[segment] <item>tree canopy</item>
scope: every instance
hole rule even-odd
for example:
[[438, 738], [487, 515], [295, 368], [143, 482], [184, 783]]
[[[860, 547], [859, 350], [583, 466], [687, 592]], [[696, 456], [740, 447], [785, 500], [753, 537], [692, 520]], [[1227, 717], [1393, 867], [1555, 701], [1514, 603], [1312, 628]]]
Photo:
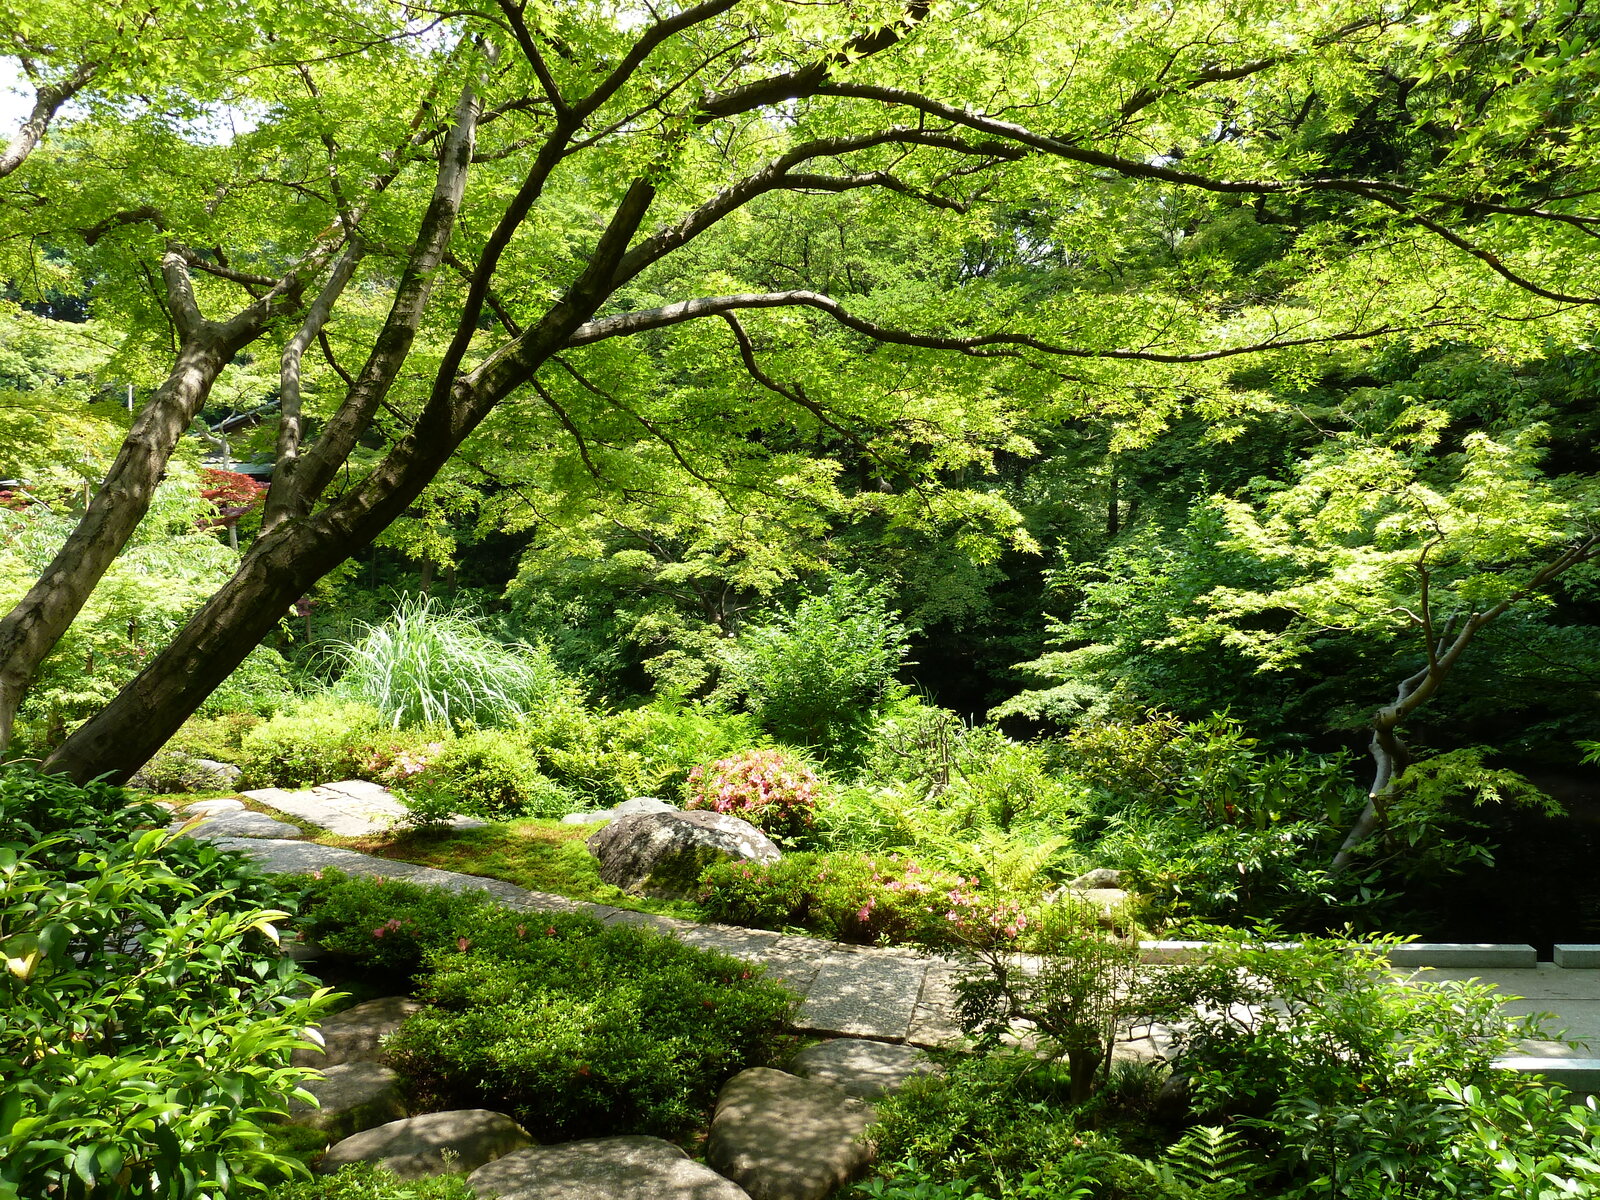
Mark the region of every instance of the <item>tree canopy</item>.
[[[978, 565], [1038, 547], [1012, 494], [985, 484], [1071, 427], [1113, 454], [1135, 455], [1180, 422], [1198, 420], [1219, 446], [1317, 383], [1352, 350], [1387, 340], [1527, 360], [1585, 342], [1597, 300], [1594, 22], [1581, 3], [1169, 3], [710, 0], [676, 5], [479, 3], [440, 12], [399, 4], [194, 6], [162, 2], [137, 12], [58, 5], [7, 10], [8, 47], [36, 101], [0, 163], [0, 268], [15, 304], [79, 298], [111, 350], [99, 374], [134, 383], [142, 401], [113, 463], [60, 552], [0, 624], [0, 743], [28, 685], [143, 518], [178, 440], [224, 391], [268, 416], [276, 465], [260, 531], [227, 579], [132, 682], [55, 751], [54, 763], [82, 777], [137, 767], [319, 579], [399, 520], [482, 506], [491, 519], [641, 570], [664, 587], [733, 579], [758, 591], [824, 549], [839, 524], [937, 532]], [[1234, 551], [1292, 568], [1268, 581], [1217, 581], [1202, 627], [1254, 658], [1286, 654], [1332, 603], [1388, 631], [1430, 621], [1436, 591], [1407, 606], [1398, 593], [1437, 582], [1464, 597], [1541, 586], [1540, 571], [1592, 553], [1590, 501], [1538, 481], [1533, 422], [1464, 439], [1451, 462], [1428, 466], [1421, 408], [1383, 430], [1337, 430], [1294, 478], [1218, 504]], [[1123, 520], [1113, 491], [1107, 533]]]

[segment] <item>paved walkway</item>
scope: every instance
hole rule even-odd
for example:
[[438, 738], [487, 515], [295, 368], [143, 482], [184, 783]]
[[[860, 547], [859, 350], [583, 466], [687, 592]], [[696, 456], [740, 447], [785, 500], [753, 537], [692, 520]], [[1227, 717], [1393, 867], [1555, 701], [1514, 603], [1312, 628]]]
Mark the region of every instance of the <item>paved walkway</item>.
[[[461, 891], [481, 889], [508, 906], [529, 911], [586, 913], [603, 921], [643, 926], [688, 943], [757, 963], [803, 998], [793, 1022], [798, 1031], [833, 1037], [859, 1037], [933, 1048], [961, 1043], [954, 984], [962, 969], [957, 963], [893, 948], [864, 947], [739, 927], [687, 921], [527, 890], [502, 881], [425, 867], [283, 837], [223, 837], [215, 839], [255, 856], [268, 871], [280, 873], [336, 868], [353, 875], [378, 875]], [[1422, 977], [1433, 981], [1480, 979], [1513, 998], [1504, 1004], [1509, 1014], [1549, 1013], [1548, 1029], [1578, 1043], [1531, 1041], [1523, 1046], [1519, 1068], [1562, 1076], [1576, 1090], [1600, 1090], [1600, 988], [1600, 969], [1567, 969], [1541, 962], [1536, 968], [1431, 969]], [[399, 804], [376, 785], [354, 781], [293, 793], [268, 788], [245, 796], [351, 837], [375, 832], [396, 820]], [[1149, 1058], [1160, 1055], [1165, 1041], [1158, 1029], [1154, 1037], [1130, 1039], [1118, 1047], [1118, 1057]]]

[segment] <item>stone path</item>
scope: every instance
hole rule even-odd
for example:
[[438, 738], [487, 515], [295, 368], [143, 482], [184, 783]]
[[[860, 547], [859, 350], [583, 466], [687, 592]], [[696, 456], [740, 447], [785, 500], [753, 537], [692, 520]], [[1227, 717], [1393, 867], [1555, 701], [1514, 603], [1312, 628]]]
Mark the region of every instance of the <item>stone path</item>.
[[958, 1031], [946, 975], [954, 967], [909, 952], [847, 945], [738, 927], [702, 924], [531, 891], [501, 881], [395, 861], [303, 841], [282, 839], [222, 838], [219, 843], [251, 853], [270, 873], [307, 872], [332, 867], [353, 875], [377, 875], [460, 891], [482, 889], [509, 907], [531, 911], [586, 913], [603, 921], [641, 925], [693, 945], [769, 966], [769, 973], [803, 996], [794, 1024], [803, 1032], [932, 1046], [949, 1044]]
[[[953, 1046], [961, 1042], [954, 985], [961, 968], [955, 963], [894, 948], [861, 947], [740, 927], [694, 922], [526, 890], [506, 882], [380, 858], [282, 836], [232, 836], [225, 825], [214, 832], [218, 841], [253, 854], [271, 872], [307, 872], [330, 867], [361, 875], [379, 875], [460, 891], [481, 889], [509, 907], [533, 911], [586, 913], [605, 921], [643, 926], [690, 944], [765, 965], [769, 974], [803, 997], [793, 1022], [797, 1030], [825, 1037], [853, 1037], [925, 1047]], [[1403, 949], [1404, 966], [1437, 965], [1424, 977], [1431, 980], [1479, 979], [1518, 999], [1505, 1002], [1509, 1014], [1550, 1013], [1549, 1028], [1578, 1043], [1528, 1041], [1514, 1064], [1520, 1069], [1560, 1077], [1575, 1091], [1600, 1091], [1600, 1043], [1600, 970], [1533, 964], [1530, 947], [1414, 946]], [[405, 807], [376, 783], [347, 781], [296, 792], [265, 788], [242, 795], [348, 838], [384, 831], [405, 815]], [[1150, 963], [1189, 961], [1204, 949], [1196, 943], [1143, 943], [1143, 957]], [[1158, 1028], [1152, 1036], [1120, 1044], [1118, 1058], [1159, 1057], [1166, 1042]], [[1568, 952], [1569, 963], [1595, 967], [1581, 953]], [[217, 813], [218, 824], [248, 814]]]

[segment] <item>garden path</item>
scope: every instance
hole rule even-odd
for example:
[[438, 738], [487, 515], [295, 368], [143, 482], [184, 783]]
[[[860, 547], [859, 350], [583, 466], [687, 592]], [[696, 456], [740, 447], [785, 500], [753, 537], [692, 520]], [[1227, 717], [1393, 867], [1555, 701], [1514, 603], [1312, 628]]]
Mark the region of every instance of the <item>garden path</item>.
[[[643, 926], [686, 943], [760, 964], [803, 998], [793, 1021], [795, 1030], [824, 1037], [855, 1037], [927, 1047], [951, 1046], [962, 1042], [954, 984], [962, 968], [955, 962], [895, 948], [866, 947], [649, 914], [524, 889], [503, 881], [416, 865], [288, 838], [222, 836], [216, 840], [252, 854], [270, 872], [281, 873], [336, 868], [351, 874], [384, 876], [461, 891], [481, 889], [509, 907], [530, 911], [586, 913], [603, 921]], [[1569, 969], [1542, 962], [1535, 967], [1428, 970], [1429, 980], [1477, 978], [1505, 993], [1510, 1014], [1545, 1013], [1554, 1017], [1547, 1025], [1579, 1044], [1550, 1041], [1526, 1042], [1514, 1064], [1519, 1069], [1559, 1078], [1576, 1092], [1600, 1090], [1600, 1035], [1600, 969]], [[288, 794], [272, 789], [246, 797], [331, 828], [351, 824], [351, 835], [371, 832], [397, 817], [384, 802], [399, 807], [378, 785], [355, 782]], [[1119, 1044], [1117, 1058], [1147, 1059], [1160, 1056], [1167, 1042], [1161, 1029]]]

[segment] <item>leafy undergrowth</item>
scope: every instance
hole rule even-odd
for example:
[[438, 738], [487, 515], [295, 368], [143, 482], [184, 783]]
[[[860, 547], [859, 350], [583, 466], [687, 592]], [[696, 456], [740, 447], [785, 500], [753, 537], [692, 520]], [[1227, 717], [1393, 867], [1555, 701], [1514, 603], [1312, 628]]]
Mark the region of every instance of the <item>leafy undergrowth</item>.
[[690, 917], [699, 915], [699, 909], [686, 902], [665, 901], [632, 895], [600, 879], [596, 862], [584, 843], [596, 826], [571, 826], [555, 821], [527, 818], [465, 830], [405, 830], [381, 836], [355, 839], [326, 836], [315, 839], [323, 844], [347, 848], [378, 857], [504, 881], [523, 888], [640, 911]]

